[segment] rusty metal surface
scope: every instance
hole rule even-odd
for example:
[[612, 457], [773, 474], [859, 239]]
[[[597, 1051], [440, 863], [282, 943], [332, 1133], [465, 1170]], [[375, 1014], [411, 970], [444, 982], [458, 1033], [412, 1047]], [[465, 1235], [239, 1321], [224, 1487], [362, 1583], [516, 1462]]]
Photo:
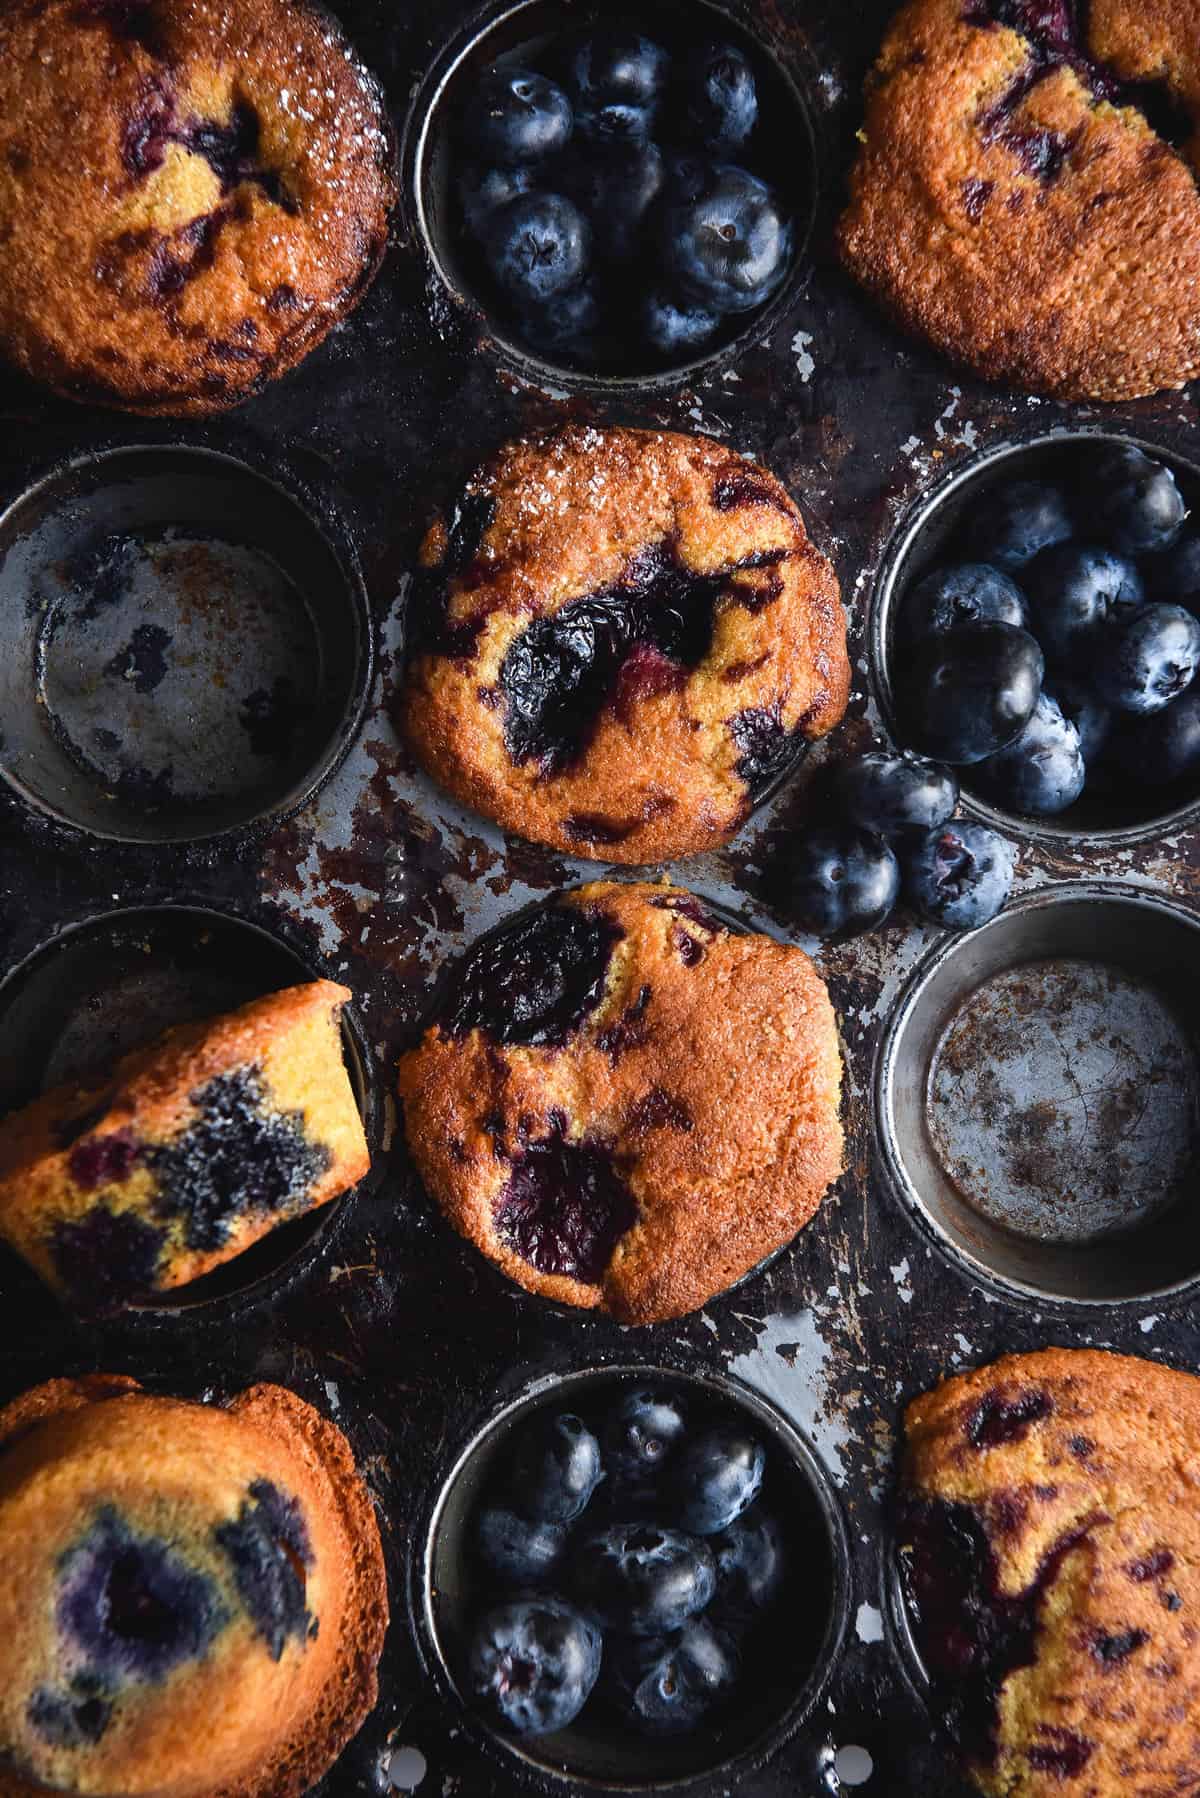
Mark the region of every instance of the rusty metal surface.
[[[192, 427], [145, 424], [55, 403], [8, 376], [0, 386], [0, 498], [7, 502], [60, 460], [103, 445], [183, 442], [223, 449], [294, 484], [343, 520], [357, 547], [381, 641], [367, 717], [341, 769], [314, 804], [285, 823], [223, 844], [123, 845], [74, 834], [0, 794], [0, 968], [8, 970], [65, 924], [121, 906], [173, 901], [211, 905], [262, 925], [320, 970], [350, 983], [381, 1095], [445, 958], [517, 906], [597, 869], [514, 841], [459, 810], [412, 768], [393, 727], [407, 570], [428, 511], [507, 433], [568, 416], [710, 432], [770, 464], [800, 500], [813, 535], [836, 558], [859, 660], [851, 713], [837, 744], [864, 740], [872, 713], [861, 653], [872, 577], [898, 519], [927, 483], [960, 458], [1011, 437], [1099, 416], [1160, 444], [1195, 449], [1197, 414], [1190, 394], [1113, 409], [1065, 408], [982, 386], [895, 333], [832, 263], [829, 232], [858, 120], [858, 90], [890, 6], [746, 0], [794, 50], [820, 132], [824, 171], [811, 281], [782, 324], [698, 386], [675, 391], [554, 394], [505, 373], [472, 322], [447, 304], [402, 216], [382, 277], [358, 314], [297, 372], [226, 421]], [[741, 1792], [748, 1798], [827, 1792], [831, 1751], [845, 1742], [867, 1745], [878, 1769], [866, 1788], [897, 1798], [949, 1798], [962, 1791], [893, 1643], [883, 1583], [886, 1500], [903, 1403], [943, 1374], [1001, 1353], [1055, 1342], [1103, 1345], [1199, 1367], [1192, 1295], [1083, 1312], [1001, 1293], [943, 1257], [895, 1201], [873, 1160], [868, 1099], [878, 1033], [930, 937], [901, 918], [869, 940], [816, 953], [840, 1012], [847, 1057], [848, 1171], [807, 1231], [764, 1272], [683, 1322], [633, 1333], [591, 1316], [564, 1314], [512, 1289], [443, 1226], [413, 1182], [390, 1113], [382, 1132], [379, 1182], [342, 1211], [292, 1279], [248, 1307], [201, 1307], [90, 1332], [68, 1322], [7, 1262], [0, 1273], [4, 1397], [52, 1373], [106, 1366], [183, 1393], [235, 1389], [258, 1377], [286, 1381], [345, 1426], [378, 1500], [392, 1576], [393, 1616], [377, 1713], [320, 1790], [335, 1798], [380, 1790], [388, 1742], [416, 1745], [429, 1761], [423, 1793], [484, 1795], [512, 1790], [511, 1774], [486, 1758], [421, 1677], [406, 1615], [404, 1557], [437, 1479], [474, 1422], [539, 1373], [631, 1358], [734, 1372], [772, 1400], [807, 1434], [843, 1501], [855, 1558], [849, 1639], [826, 1706]], [[730, 849], [672, 871], [756, 926], [787, 935], [771, 874], [773, 855], [804, 818], [806, 770], [749, 823]], [[430, 58], [467, 9], [447, 0], [345, 0], [337, 9], [387, 85], [398, 119]], [[1108, 877], [1128, 888], [1196, 894], [1196, 841], [1178, 835], [1136, 849], [1025, 841], [1019, 886]]]

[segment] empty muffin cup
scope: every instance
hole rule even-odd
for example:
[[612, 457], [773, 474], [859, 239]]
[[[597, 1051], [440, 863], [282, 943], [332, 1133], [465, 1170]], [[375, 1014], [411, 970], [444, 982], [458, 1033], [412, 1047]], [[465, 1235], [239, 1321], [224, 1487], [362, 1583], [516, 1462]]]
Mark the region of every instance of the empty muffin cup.
[[[115, 912], [70, 926], [19, 964], [0, 985], [0, 1117], [16, 1110], [62, 1082], [87, 1081], [174, 1026], [226, 1013], [265, 995], [316, 978], [299, 954], [254, 923], [200, 907], [168, 905]], [[198, 1279], [131, 1305], [120, 1316], [188, 1320], [258, 1296], [303, 1272], [318, 1255], [349, 1195], [277, 1226], [242, 1253]], [[367, 1046], [348, 1010], [342, 1012], [342, 1043], [347, 1069], [372, 1153], [377, 1153], [380, 1133], [380, 1102]], [[16, 1258], [5, 1248], [3, 1285], [33, 1291], [32, 1275], [18, 1280]]]
[[[1080, 454], [1098, 453], [1110, 446], [1133, 446], [1170, 469], [1191, 512], [1200, 507], [1200, 466], [1166, 447], [1108, 430], [1066, 429], [1024, 441], [998, 445], [959, 464], [919, 498], [900, 523], [888, 545], [875, 584], [869, 624], [869, 659], [883, 721], [894, 741], [906, 747], [903, 716], [906, 649], [903, 608], [912, 589], [926, 573], [950, 563], [980, 560], [964, 541], [965, 528], [997, 491], [1015, 480], [1073, 484]], [[1193, 823], [1200, 814], [1200, 773], [1163, 786], [1115, 778], [1102, 767], [1089, 777], [1076, 803], [1056, 815], [1035, 817], [1001, 809], [985, 790], [976, 765], [959, 768], [965, 812], [1005, 831], [1051, 844], [1075, 842], [1114, 847], [1148, 841]], [[1086, 543], [1089, 525], [1085, 507], [1080, 509], [1078, 542]], [[1103, 537], [1103, 519], [1094, 518], [1095, 534]], [[1015, 569], [1011, 577], [1020, 587], [1025, 570]], [[1147, 592], [1147, 600], [1169, 599], [1170, 595]], [[1054, 668], [1045, 683], [1053, 692]]]
[[967, 1270], [1022, 1296], [1092, 1304], [1157, 1299], [1185, 1289], [1200, 1276], [1200, 1223], [1193, 1200], [1200, 1115], [1200, 917], [1156, 893], [1108, 884], [1070, 884], [1026, 896], [978, 932], [937, 942], [918, 966], [889, 1019], [877, 1056], [875, 1089], [878, 1147], [889, 1181], [911, 1216]]
[[[430, 67], [410, 110], [403, 151], [407, 200], [436, 273], [455, 301], [485, 326], [491, 347], [524, 378], [563, 387], [656, 388], [698, 378], [765, 338], [787, 312], [807, 277], [807, 247], [814, 223], [819, 184], [817, 137], [797, 66], [801, 46], [789, 42], [784, 63], [776, 48], [748, 29], [735, 12], [706, 0], [683, 9], [667, 0], [655, 0], [618, 21], [682, 54], [710, 40], [733, 44], [750, 62], [758, 92], [759, 112], [745, 160], [776, 191], [791, 222], [792, 246], [787, 272], [765, 301], [749, 312], [732, 312], [703, 344], [660, 355], [598, 329], [578, 355], [557, 350], [546, 327], [531, 319], [525, 329], [499, 302], [480, 248], [467, 234], [456, 188], [458, 133], [480, 77], [504, 61], [560, 76], [557, 53], [573, 30], [554, 0], [522, 0], [495, 10], [449, 42]], [[651, 258], [643, 251], [618, 269], [614, 287], [622, 329], [628, 328], [642, 284], [651, 286]], [[578, 26], [607, 23], [603, 8], [585, 8]], [[742, 149], [709, 152], [715, 162], [740, 163]], [[552, 183], [537, 176], [534, 187], [552, 189]], [[578, 194], [578, 183], [564, 182]]]
[[[751, 1772], [812, 1714], [830, 1678], [845, 1637], [850, 1600], [848, 1543], [841, 1512], [824, 1469], [793, 1425], [753, 1390], [723, 1375], [618, 1364], [539, 1379], [492, 1417], [458, 1450], [434, 1498], [426, 1523], [413, 1540], [411, 1596], [418, 1642], [429, 1671], [443, 1695], [464, 1706], [472, 1730], [509, 1763], [572, 1787], [619, 1791], [671, 1790], [708, 1779], [726, 1791]], [[646, 1387], [677, 1401], [695, 1424], [732, 1420], [757, 1436], [768, 1452], [762, 1495], [784, 1528], [785, 1582], [776, 1601], [785, 1627], [770, 1627], [729, 1706], [680, 1736], [640, 1735], [614, 1717], [604, 1702], [602, 1684], [572, 1725], [552, 1735], [518, 1737], [501, 1733], [474, 1709], [464, 1680], [468, 1635], [487, 1591], [474, 1550], [471, 1526], [482, 1496], [492, 1489], [518, 1438], [535, 1420], [566, 1411], [592, 1421], [626, 1394]]]
[[62, 822], [104, 837], [151, 843], [199, 839], [285, 815], [309, 800], [345, 754], [361, 716], [371, 673], [371, 634], [366, 599], [349, 544], [276, 482], [224, 454], [197, 447], [120, 448], [69, 463], [33, 486], [0, 516], [0, 774], [26, 802]]

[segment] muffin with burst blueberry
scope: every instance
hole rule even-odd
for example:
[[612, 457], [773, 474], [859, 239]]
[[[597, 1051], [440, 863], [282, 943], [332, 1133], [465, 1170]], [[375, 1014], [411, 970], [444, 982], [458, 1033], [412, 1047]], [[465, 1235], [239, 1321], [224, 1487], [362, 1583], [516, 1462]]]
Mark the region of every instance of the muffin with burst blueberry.
[[1118, 400], [1182, 387], [1200, 372], [1200, 324], [1193, 296], [1200, 278], [1200, 199], [1197, 195], [1200, 51], [1193, 9], [1174, 0], [1095, 0], [1087, 7], [1064, 0], [911, 0], [897, 14], [867, 86], [867, 111], [839, 238], [846, 265], [905, 325], [985, 376], [1070, 399]]
[[394, 182], [390, 129], [381, 93], [328, 16], [292, 0], [55, 0], [15, 0], [0, 18], [0, 351], [65, 397], [146, 413], [203, 414], [233, 405], [300, 361], [354, 307], [376, 272], [385, 246]]
[[400, 1082], [409, 1147], [428, 1188], [450, 1223], [518, 1284], [545, 1297], [641, 1324], [693, 1311], [791, 1239], [809, 1221], [841, 1167], [840, 1057], [834, 1013], [823, 983], [803, 951], [762, 936], [734, 934], [691, 893], [672, 887], [602, 882], [578, 888], [520, 917], [499, 936], [485, 937], [452, 972], [420, 1045], [401, 1059]]
[[62, 1297], [81, 1310], [105, 1310], [170, 1292], [236, 1257], [279, 1226], [329, 1203], [364, 1177], [369, 1157], [360, 1114], [342, 1055], [341, 1014], [350, 992], [334, 983], [319, 981], [268, 995], [224, 1016], [177, 1028], [146, 1048], [133, 1051], [91, 1083], [58, 1086], [0, 1122], [0, 1233]]
[[257, 1386], [222, 1406], [146, 1396], [131, 1379], [96, 1375], [39, 1386], [0, 1413], [0, 1740], [0, 1782], [10, 1798], [54, 1792], [152, 1798], [297, 1798], [326, 1771], [375, 1703], [377, 1666], [387, 1621], [386, 1581], [373, 1505], [340, 1432], [288, 1390]]
[[424, 544], [410, 611], [410, 650], [403, 719], [408, 739], [425, 767], [461, 800], [522, 835], [563, 849], [623, 862], [644, 862], [700, 852], [728, 841], [761, 795], [844, 713], [849, 683], [844, 620], [833, 569], [809, 539], [797, 506], [772, 474], [711, 440], [660, 432], [572, 427], [509, 444], [471, 481], [449, 516], [437, 519]]
[[900, 1566], [920, 1655], [934, 1684], [936, 1709], [959, 1744], [974, 1783], [992, 1798], [1059, 1798], [1072, 1793], [1100, 1798], [1193, 1790], [1200, 1715], [1200, 1656], [1195, 1616], [1200, 1600], [1200, 1522], [1193, 1496], [1200, 1460], [1200, 1380], [1139, 1359], [1085, 1350], [1051, 1349], [1007, 1358], [947, 1382], [910, 1405], [897, 1532]]
[[795, 134], [788, 134], [786, 157], [776, 154], [778, 80], [749, 46], [672, 27], [658, 40], [619, 20], [513, 51], [492, 65], [464, 97], [453, 131], [454, 184], [466, 261], [513, 332], [532, 350], [573, 366], [609, 368], [686, 363], [725, 340], [781, 288], [796, 254], [795, 202], [772, 185], [781, 173], [794, 185]]

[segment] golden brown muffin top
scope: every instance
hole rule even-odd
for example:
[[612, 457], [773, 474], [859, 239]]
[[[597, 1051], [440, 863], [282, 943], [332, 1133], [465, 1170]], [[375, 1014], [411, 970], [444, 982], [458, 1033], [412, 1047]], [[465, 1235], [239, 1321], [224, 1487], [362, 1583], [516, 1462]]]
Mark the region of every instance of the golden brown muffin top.
[[422, 1043], [401, 1060], [400, 1080], [409, 1146], [426, 1184], [450, 1222], [517, 1283], [552, 1300], [606, 1310], [626, 1323], [655, 1322], [695, 1310], [789, 1240], [807, 1223], [841, 1168], [840, 1055], [833, 1009], [820, 976], [802, 950], [762, 936], [730, 932], [692, 893], [665, 886], [600, 882], [581, 887], [519, 918], [510, 933], [484, 940], [455, 970]]
[[908, 1407], [899, 1543], [920, 1617], [919, 1644], [979, 1788], [996, 1798], [1129, 1798], [1129, 1794], [1194, 1791], [1200, 1759], [1200, 1379], [1140, 1359], [1096, 1351], [1056, 1349], [1010, 1357], [950, 1380]]
[[839, 236], [848, 267], [912, 329], [980, 373], [1065, 398], [1125, 399], [1182, 386], [1200, 372], [1200, 319], [1193, 298], [1200, 276], [1200, 139], [1200, 15], [1175, 0], [1098, 0], [1079, 10], [1068, 0], [910, 0], [893, 23], [868, 86], [866, 120]]
[[404, 710], [406, 734], [426, 768], [461, 800], [524, 836], [567, 850], [636, 863], [699, 852], [729, 839], [759, 794], [808, 741], [827, 733], [844, 714], [849, 682], [844, 619], [832, 568], [808, 538], [798, 508], [772, 474], [710, 439], [659, 432], [574, 426], [508, 444], [471, 480], [451, 517], [435, 521], [425, 541], [411, 615], [413, 645]]
[[229, 406], [300, 359], [353, 305], [382, 258], [393, 188], [391, 132], [378, 90], [329, 18], [297, 0], [12, 0], [0, 13], [0, 348], [28, 372], [66, 395], [144, 412], [201, 413]]

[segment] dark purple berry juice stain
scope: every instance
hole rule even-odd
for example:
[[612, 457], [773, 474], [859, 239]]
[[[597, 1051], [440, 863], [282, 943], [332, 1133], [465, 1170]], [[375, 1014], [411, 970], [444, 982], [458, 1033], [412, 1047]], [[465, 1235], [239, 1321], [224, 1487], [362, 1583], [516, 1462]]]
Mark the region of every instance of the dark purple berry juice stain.
[[278, 172], [263, 163], [260, 157], [261, 123], [256, 109], [245, 100], [235, 103], [228, 122], [180, 118], [175, 87], [164, 74], [147, 81], [140, 104], [127, 123], [122, 144], [122, 159], [129, 174], [135, 181], [148, 177], [163, 165], [168, 147], [173, 144], [207, 161], [226, 196], [243, 183], [257, 185], [270, 201], [293, 214], [299, 209], [296, 202], [284, 187]]
[[59, 1220], [53, 1230], [50, 1246], [57, 1274], [79, 1308], [88, 1312], [104, 1312], [152, 1291], [157, 1284], [160, 1257], [166, 1242], [166, 1232], [130, 1211], [114, 1212], [104, 1205], [95, 1205], [75, 1221]]
[[272, 1481], [253, 1481], [235, 1519], [217, 1527], [214, 1538], [231, 1563], [239, 1596], [273, 1660], [279, 1661], [289, 1638], [307, 1642], [318, 1634], [318, 1619], [306, 1608], [307, 1572], [315, 1563], [310, 1539], [299, 1501], [283, 1493]]
[[51, 1746], [60, 1749], [77, 1749], [93, 1746], [101, 1740], [112, 1718], [113, 1704], [102, 1683], [92, 1675], [77, 1674], [65, 1688], [40, 1687], [35, 1690], [27, 1706], [26, 1715], [29, 1728]]
[[746, 785], [752, 801], [762, 795], [793, 766], [805, 745], [800, 731], [788, 731], [782, 723], [780, 705], [767, 708], [748, 708], [730, 720], [730, 730], [740, 754], [735, 768]]
[[1033, 1389], [1014, 1398], [1006, 1398], [1001, 1391], [990, 1392], [977, 1404], [967, 1419], [965, 1430], [972, 1447], [981, 1450], [1018, 1442], [1024, 1439], [1033, 1424], [1048, 1417], [1053, 1412], [1053, 1403], [1049, 1395], [1041, 1390]]
[[122, 1129], [102, 1136], [93, 1136], [76, 1142], [67, 1159], [67, 1171], [72, 1181], [82, 1190], [89, 1191], [125, 1181], [138, 1162], [142, 1148], [131, 1129]]
[[453, 972], [437, 1012], [440, 1025], [451, 1036], [462, 1037], [479, 1028], [498, 1045], [547, 1046], [561, 1044], [577, 1031], [601, 1001], [614, 947], [624, 934], [611, 916], [600, 909], [549, 904], [474, 946]]
[[559, 1115], [551, 1119], [552, 1134], [530, 1144], [513, 1160], [512, 1171], [495, 1202], [494, 1223], [499, 1239], [541, 1273], [566, 1276], [593, 1285], [600, 1280], [620, 1239], [637, 1220], [636, 1201], [619, 1174], [610, 1147], [601, 1143], [565, 1140], [565, 1120]]

